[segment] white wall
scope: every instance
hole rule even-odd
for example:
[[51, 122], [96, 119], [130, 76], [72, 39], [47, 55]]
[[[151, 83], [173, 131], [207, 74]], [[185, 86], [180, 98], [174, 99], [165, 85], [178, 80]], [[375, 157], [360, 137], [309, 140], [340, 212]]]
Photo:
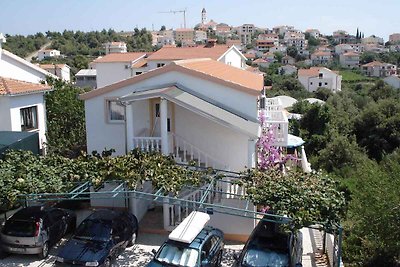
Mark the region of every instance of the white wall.
[[390, 76], [383, 79], [387, 84], [388, 84], [397, 89], [399, 89], [400, 87], [400, 81], [399, 77], [395, 76]]
[[23, 81], [35, 83], [39, 83], [41, 81], [46, 79], [46, 75], [26, 65], [19, 62], [8, 56], [3, 53], [1, 57], [0, 64], [0, 76], [4, 77], [11, 78]]
[[12, 128], [11, 123], [11, 117], [9, 103], [9, 98], [11, 97], [5, 96], [0, 96], [0, 131], [11, 131]]
[[[105, 86], [131, 77], [132, 75], [132, 71], [130, 67], [130, 63], [128, 62], [117, 62], [113, 63], [96, 63], [96, 69], [97, 87], [100, 88]], [[125, 66], [129, 66], [126, 69]], [[133, 73], [133, 77], [134, 75], [136, 73]]]
[[39, 144], [42, 149], [44, 141], [46, 143], [46, 138], [45, 134], [46, 130], [46, 123], [45, 108], [43, 96], [43, 93], [37, 93], [39, 94], [34, 94], [17, 96], [13, 96], [9, 98], [10, 107], [11, 127], [11, 131], [21, 131], [21, 120], [20, 109], [33, 106], [37, 106], [38, 124], [38, 130], [33, 130], [39, 132]]
[[[125, 127], [124, 123], [107, 123], [105, 98], [120, 97], [129, 94], [136, 90], [143, 90], [159, 85], [177, 82], [188, 88], [201, 94], [233, 108], [254, 118], [257, 118], [256, 96], [253, 96], [240, 91], [184, 74], [175, 72], [168, 72], [132, 85], [86, 100], [85, 103], [86, 127], [87, 131], [87, 149], [89, 153], [94, 150], [101, 151], [112, 148], [116, 149], [116, 155], [120, 155], [125, 153]], [[242, 169], [247, 163], [247, 139], [242, 135], [237, 134], [229, 129], [214, 123], [210, 125], [208, 121], [199, 116], [184, 116], [181, 108], [180, 115], [177, 107], [176, 114], [176, 130], [179, 134], [178, 125], [180, 120], [184, 120], [186, 124], [193, 126], [192, 131], [186, 133], [184, 137], [188, 136], [187, 140], [200, 139], [196, 141], [200, 148], [208, 149], [212, 149], [211, 154], [220, 157], [230, 156], [229, 162], [233, 162], [231, 168]], [[137, 113], [140, 120], [134, 124], [136, 135], [143, 127], [150, 128], [149, 121], [150, 117], [144, 117], [148, 108], [144, 102], [139, 101], [134, 103], [134, 113]], [[212, 141], [208, 142], [207, 138], [204, 138], [204, 127], [211, 127], [221, 130], [217, 132], [210, 132]], [[228, 153], [222, 153], [221, 149], [226, 151]], [[194, 133], [197, 137], [190, 136]], [[231, 147], [231, 143], [236, 145]], [[195, 124], [193, 120], [197, 120]]]
[[[115, 193], [103, 193], [101, 194], [91, 194], [90, 201], [91, 206], [94, 207], [100, 207], [119, 208], [123, 208], [127, 207], [128, 203], [128, 199], [126, 197], [126, 193], [119, 193], [114, 197], [113, 197]], [[120, 185], [120, 183], [118, 182], [104, 182], [104, 187], [98, 190], [99, 191], [94, 191], [93, 187], [90, 188], [90, 192], [105, 192], [114, 190], [116, 187]]]
[[222, 57], [219, 61], [224, 63], [238, 68], [242, 68], [244, 67], [243, 62], [244, 64], [244, 61], [240, 55], [234, 50], [232, 49]]
[[176, 105], [175, 108], [175, 130], [177, 134], [198, 148], [224, 164], [231, 170], [236, 171], [242, 171], [248, 164], [248, 141], [249, 137], [234, 131], [233, 130], [219, 124], [211, 121], [186, 109]]

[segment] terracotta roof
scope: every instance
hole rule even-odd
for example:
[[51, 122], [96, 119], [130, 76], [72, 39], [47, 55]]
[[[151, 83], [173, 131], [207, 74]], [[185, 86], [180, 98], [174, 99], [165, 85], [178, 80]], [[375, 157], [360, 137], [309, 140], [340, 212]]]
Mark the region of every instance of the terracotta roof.
[[309, 69], [299, 69], [298, 72], [298, 76], [314, 77], [319, 75], [320, 71], [323, 70], [323, 69], [336, 74], [339, 75], [339, 72], [337, 71], [333, 71], [327, 68], [323, 67], [312, 67]]
[[113, 53], [100, 57], [93, 61], [95, 63], [103, 63], [122, 62], [131, 62], [136, 60], [146, 55], [148, 53], [142, 52], [130, 52], [126, 53]]
[[377, 61], [374, 61], [370, 62], [361, 66], [366, 67], [370, 67], [379, 66], [383, 66], [384, 64], [384, 63]]
[[80, 99], [86, 100], [107, 93], [135, 84], [168, 72], [177, 72], [193, 76], [229, 87], [238, 90], [245, 92], [252, 95], [258, 95], [263, 87], [263, 76], [251, 72], [227, 65], [211, 59], [203, 58], [201, 59], [196, 59], [176, 61], [163, 67], [155, 69], [122, 81], [100, 88], [80, 95]]
[[359, 56], [359, 54], [355, 52], [351, 51], [350, 52], [344, 53], [343, 56]]
[[147, 65], [147, 60], [143, 58], [143, 59], [138, 60], [136, 63], [131, 66], [131, 68], [139, 68], [146, 67]]
[[254, 60], [253, 63], [267, 63], [269, 62], [261, 58], [258, 59]]
[[193, 59], [191, 60], [187, 60], [175, 61], [174, 64], [198, 72], [220, 79], [226, 81], [237, 84], [246, 88], [258, 91], [262, 90], [263, 86], [263, 76], [244, 70], [231, 66], [225, 64], [211, 59]]
[[313, 53], [312, 56], [331, 56], [331, 53], [329, 52], [321, 51], [317, 51]]
[[178, 32], [176, 31], [181, 32], [192, 32], [195, 30], [191, 28], [179, 28], [174, 31]]
[[247, 53], [243, 55], [248, 59], [254, 59], [255, 58], [255, 54], [251, 54]]
[[203, 47], [205, 46], [197, 47], [163, 47], [148, 57], [148, 60], [181, 60], [197, 58], [209, 58], [217, 60], [230, 48], [225, 45], [217, 45], [212, 47]]
[[6, 78], [0, 77], [0, 95], [9, 95], [22, 94], [38, 92], [50, 90], [51, 88], [50, 86], [21, 81], [9, 78]]

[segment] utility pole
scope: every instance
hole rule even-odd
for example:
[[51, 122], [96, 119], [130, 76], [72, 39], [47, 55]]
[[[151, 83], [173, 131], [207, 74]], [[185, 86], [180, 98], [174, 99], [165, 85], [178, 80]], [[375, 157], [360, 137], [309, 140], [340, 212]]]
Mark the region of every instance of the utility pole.
[[174, 14], [179, 13], [183, 13], [184, 27], [185, 29], [186, 27], [186, 9], [182, 10], [173, 10], [161, 12], [157, 12], [160, 13], [172, 13]]

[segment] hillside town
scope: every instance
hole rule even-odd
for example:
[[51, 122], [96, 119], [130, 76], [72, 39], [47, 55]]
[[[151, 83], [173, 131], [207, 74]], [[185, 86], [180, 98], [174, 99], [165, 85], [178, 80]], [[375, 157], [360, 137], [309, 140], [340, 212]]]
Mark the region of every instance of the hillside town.
[[362, 24], [350, 29], [339, 29], [327, 35], [317, 28], [299, 29], [294, 25], [267, 26], [248, 24], [234, 26], [210, 17], [206, 7], [197, 12], [198, 23], [187, 26], [185, 9], [160, 13], [183, 15], [182, 28], [138, 29], [124, 31], [104, 30], [87, 32], [68, 30], [23, 36], [0, 32], [0, 266], [305, 266], [396, 266], [400, 264], [398, 195], [400, 162], [400, 32], [388, 36], [364, 35]]

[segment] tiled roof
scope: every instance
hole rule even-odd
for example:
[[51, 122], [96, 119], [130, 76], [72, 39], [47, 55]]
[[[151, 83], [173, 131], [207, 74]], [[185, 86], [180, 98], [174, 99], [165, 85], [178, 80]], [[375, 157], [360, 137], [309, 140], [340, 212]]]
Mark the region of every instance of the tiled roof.
[[78, 74], [77, 72], [75, 76], [96, 76], [96, 69], [82, 69], [80, 70], [79, 70]]
[[259, 91], [263, 88], [263, 76], [244, 70], [224, 64], [224, 63], [209, 59], [194, 59], [192, 60], [187, 60], [175, 61], [174, 63], [179, 66], [217, 78], [226, 81], [254, 90]]
[[143, 59], [138, 60], [136, 63], [131, 66], [131, 68], [139, 68], [146, 67], [147, 65], [147, 60], [143, 58]]
[[313, 53], [312, 56], [331, 56], [331, 53], [329, 52], [321, 51], [317, 51]]
[[330, 71], [328, 72], [334, 73], [338, 75], [339, 75], [339, 72], [337, 71], [333, 71], [327, 68], [323, 67], [312, 67], [309, 69], [300, 69], [299, 68], [298, 73], [299, 78], [300, 76], [313, 77], [318, 76], [321, 70]]
[[31, 93], [50, 90], [52, 88], [49, 86], [45, 85], [26, 82], [13, 79], [0, 77], [0, 95], [9, 95], [22, 94]]
[[351, 51], [350, 52], [344, 53], [343, 56], [359, 56], [359, 54], [355, 52]]
[[267, 63], [269, 62], [261, 58], [258, 59], [254, 60], [253, 63]]
[[179, 32], [192, 32], [195, 30], [191, 28], [179, 28], [174, 31]]
[[126, 53], [113, 53], [100, 57], [93, 61], [95, 63], [104, 63], [123, 62], [131, 62], [136, 60], [146, 55], [148, 53], [142, 52], [130, 52]]
[[243, 55], [248, 59], [254, 59], [255, 58], [255, 54], [251, 54], [247, 53]]
[[180, 60], [196, 58], [209, 58], [217, 60], [230, 48], [225, 45], [217, 45], [212, 47], [203, 47], [205, 46], [197, 47], [163, 47], [148, 57], [148, 60]]
[[370, 67], [379, 66], [383, 66], [384, 64], [384, 63], [377, 61], [374, 61], [370, 62], [361, 66], [366, 67]]

